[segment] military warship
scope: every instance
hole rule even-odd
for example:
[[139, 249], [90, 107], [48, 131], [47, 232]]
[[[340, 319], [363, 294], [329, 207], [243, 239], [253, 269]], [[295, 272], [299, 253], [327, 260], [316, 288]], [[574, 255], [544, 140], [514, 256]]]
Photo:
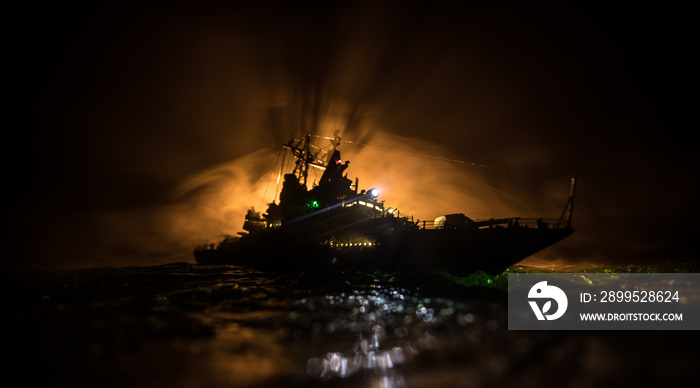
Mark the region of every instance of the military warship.
[[[358, 179], [352, 180], [347, 177], [348, 161], [343, 162], [338, 149], [342, 139], [336, 133], [334, 137], [323, 137], [329, 143], [323, 148], [312, 145], [312, 134], [285, 143], [282, 149], [290, 151], [295, 160], [293, 172], [285, 173], [279, 198], [268, 205], [266, 212], [262, 214], [251, 208], [245, 217], [244, 231], [237, 236], [229, 236], [217, 244], [205, 244], [195, 248], [194, 257], [198, 263], [240, 265], [273, 271], [388, 270], [444, 270], [459, 276], [480, 270], [490, 273], [497, 273], [572, 234], [574, 230], [571, 224], [576, 180], [571, 178], [569, 198], [559, 219], [529, 219], [516, 217], [482, 220], [474, 220], [461, 213], [442, 215], [431, 221], [417, 221], [379, 200], [379, 189], [360, 190]], [[309, 171], [312, 167], [323, 171], [319, 182], [308, 183]]]

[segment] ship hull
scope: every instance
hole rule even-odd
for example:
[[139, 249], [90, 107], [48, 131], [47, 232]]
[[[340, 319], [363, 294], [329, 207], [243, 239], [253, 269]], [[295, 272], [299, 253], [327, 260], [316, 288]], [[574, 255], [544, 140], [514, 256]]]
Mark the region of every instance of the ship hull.
[[480, 270], [490, 273], [497, 273], [533, 254], [569, 236], [573, 231], [572, 227], [558, 228], [515, 228], [495, 227], [475, 229], [455, 230], [423, 229], [396, 231], [382, 235], [371, 235], [367, 242], [343, 243], [343, 238], [319, 241], [301, 239], [297, 236], [280, 234], [267, 234], [259, 236], [245, 236], [239, 240], [216, 248], [198, 249], [193, 253], [199, 264], [220, 264], [248, 266], [265, 270], [288, 272], [347, 270], [444, 270], [457, 275], [465, 275]]

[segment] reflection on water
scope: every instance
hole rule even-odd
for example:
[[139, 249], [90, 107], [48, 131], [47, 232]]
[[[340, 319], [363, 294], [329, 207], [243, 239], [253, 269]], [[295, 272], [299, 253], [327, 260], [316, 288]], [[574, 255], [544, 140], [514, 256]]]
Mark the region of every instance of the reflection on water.
[[[471, 387], [513, 385], [523, 386], [562, 385], [589, 386], [650, 382], [660, 385], [675, 385], [690, 381], [698, 357], [688, 345], [686, 332], [530, 332], [507, 331], [506, 274], [491, 276], [479, 273], [463, 278], [444, 273], [357, 273], [279, 275], [230, 266], [193, 266], [183, 263], [155, 267], [61, 271], [15, 271], [2, 273], [3, 301], [7, 314], [7, 329], [2, 332], [7, 374], [2, 378], [21, 377], [26, 384], [51, 382], [55, 385], [86, 386], [256, 387], [275, 386], [430, 387], [441, 386]], [[695, 271], [691, 265], [674, 265], [670, 268], [633, 266], [621, 267], [587, 265], [557, 269], [572, 272], [648, 272]], [[558, 268], [516, 266], [509, 271], [554, 271]], [[655, 357], [649, 358], [639, 352], [653, 345]]]
[[[379, 286], [366, 292], [355, 291], [351, 294], [327, 295], [322, 303], [338, 307], [346, 312], [347, 320], [337, 319], [327, 324], [326, 331], [332, 333], [338, 330], [356, 333], [356, 343], [341, 352], [329, 352], [322, 358], [310, 358], [307, 362], [306, 372], [310, 377], [324, 381], [335, 377], [344, 378], [349, 377], [361, 371], [367, 371], [384, 387], [403, 386], [403, 377], [391, 369], [411, 359], [422, 349], [429, 348], [434, 340], [427, 329], [431, 324], [438, 324], [442, 316], [434, 310], [439, 306], [430, 307], [432, 301], [409, 297], [394, 288], [383, 289]], [[440, 310], [445, 315], [451, 315], [454, 311], [449, 302], [442, 304], [451, 306]]]

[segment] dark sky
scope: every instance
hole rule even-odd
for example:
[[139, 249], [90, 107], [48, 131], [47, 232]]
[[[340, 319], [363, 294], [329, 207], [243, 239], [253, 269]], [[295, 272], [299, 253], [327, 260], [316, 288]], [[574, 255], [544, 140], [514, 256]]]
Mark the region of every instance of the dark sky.
[[384, 135], [408, 141], [395, 146], [430, 149], [431, 154], [525, 172], [536, 178], [525, 188], [509, 184], [501, 171], [494, 184], [523, 193], [523, 197], [545, 200], [552, 186], [540, 177], [578, 177], [575, 216], [576, 234], [541, 257], [547, 258], [623, 261], [694, 259], [698, 217], [695, 136], [698, 126], [690, 105], [695, 30], [690, 26], [689, 10], [669, 7], [457, 8], [443, 4], [342, 2], [324, 6], [245, 6], [210, 8], [26, 8], [13, 11], [9, 41], [10, 127], [5, 136], [10, 231], [4, 258], [9, 266], [47, 267], [152, 264], [190, 260], [193, 242], [180, 238], [188, 221], [172, 217], [174, 211], [190, 212], [205, 206], [190, 195], [175, 195], [186, 183], [204, 179], [217, 166], [269, 152], [274, 156], [282, 142], [308, 131], [327, 135], [340, 128], [344, 139], [372, 143]]

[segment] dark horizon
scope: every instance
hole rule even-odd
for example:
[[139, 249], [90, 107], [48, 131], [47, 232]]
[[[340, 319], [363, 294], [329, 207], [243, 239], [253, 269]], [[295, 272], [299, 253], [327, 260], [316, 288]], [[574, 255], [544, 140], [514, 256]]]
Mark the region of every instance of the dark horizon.
[[[243, 209], [260, 205], [260, 192], [282, 142], [309, 131], [327, 136], [339, 128], [344, 139], [483, 164], [538, 176], [576, 177], [579, 183], [574, 214], [575, 235], [538, 255], [540, 260], [635, 262], [654, 260], [696, 260], [694, 234], [697, 229], [697, 160], [692, 139], [697, 123], [690, 110], [692, 36], [688, 13], [683, 9], [566, 7], [552, 8], [427, 8], [399, 3], [340, 3], [339, 5], [134, 8], [120, 7], [16, 9], [12, 54], [9, 154], [10, 233], [5, 256], [10, 267], [65, 267], [147, 265], [190, 260], [196, 239], [240, 230]], [[370, 185], [377, 165], [394, 174], [420, 170], [422, 181], [405, 183], [420, 200], [437, 194], [416, 192], [426, 185], [457, 204], [439, 204], [422, 210], [399, 194], [400, 180], [386, 194], [416, 213], [443, 210], [489, 217], [521, 215], [502, 212], [546, 212], [545, 216], [558, 216], [569, 184], [462, 167], [447, 167], [434, 161], [383, 153], [390, 160], [378, 162], [374, 153], [349, 147], [343, 156], [353, 161], [348, 172]], [[208, 222], [215, 231], [202, 232]]]

